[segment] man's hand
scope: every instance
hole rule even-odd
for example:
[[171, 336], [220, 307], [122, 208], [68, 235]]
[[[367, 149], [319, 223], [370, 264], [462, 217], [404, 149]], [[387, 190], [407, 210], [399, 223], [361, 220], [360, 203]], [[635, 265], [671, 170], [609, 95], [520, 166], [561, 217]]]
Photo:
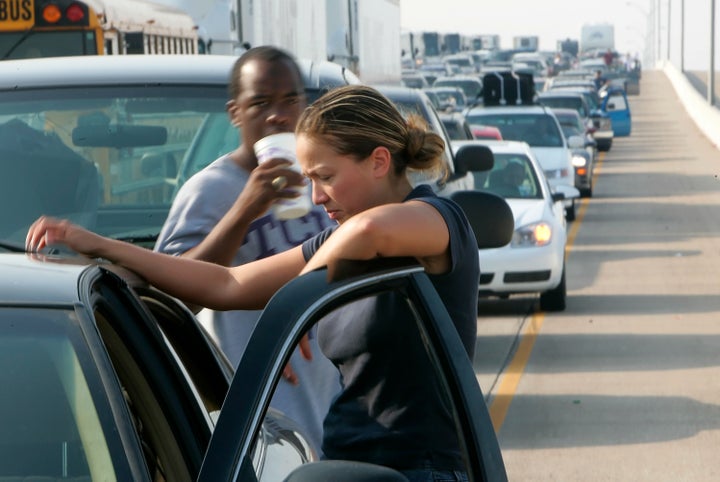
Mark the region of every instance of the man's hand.
[[[309, 338], [306, 333], [299, 342], [298, 347], [302, 356], [305, 360], [312, 361], [312, 352], [310, 346]], [[292, 367], [290, 363], [287, 363], [283, 371], [283, 378], [293, 385], [299, 385], [299, 380]]]

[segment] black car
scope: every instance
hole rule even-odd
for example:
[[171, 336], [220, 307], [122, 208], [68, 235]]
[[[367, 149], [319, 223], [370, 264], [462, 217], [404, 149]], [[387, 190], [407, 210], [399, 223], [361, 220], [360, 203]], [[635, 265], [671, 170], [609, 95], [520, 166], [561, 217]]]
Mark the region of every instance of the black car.
[[49, 254], [32, 257], [18, 253], [0, 253], [0, 379], [4, 385], [0, 404], [2, 421], [0, 477], [38, 477], [44, 480], [160, 480], [241, 481], [370, 480], [374, 474], [392, 474], [391, 469], [348, 461], [318, 461], [292, 422], [268, 408], [276, 384], [301, 336], [322, 317], [352, 301], [389, 291], [401, 292], [415, 316], [418, 330], [427, 341], [427, 356], [435, 370], [436, 382], [445, 389], [456, 420], [457, 432], [472, 480], [506, 480], [503, 460], [479, 385], [452, 321], [421, 267], [406, 260], [387, 260], [375, 267], [365, 263], [349, 266], [345, 279], [328, 282], [325, 269], [296, 278], [277, 293], [266, 308], [233, 377], [229, 365], [188, 310], [176, 300], [152, 288], [124, 269], [75, 257]]

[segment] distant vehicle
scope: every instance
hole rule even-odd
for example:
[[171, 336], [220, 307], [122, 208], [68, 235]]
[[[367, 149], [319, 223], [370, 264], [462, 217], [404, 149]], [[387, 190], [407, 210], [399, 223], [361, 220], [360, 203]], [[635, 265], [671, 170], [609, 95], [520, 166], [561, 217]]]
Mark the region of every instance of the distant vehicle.
[[478, 102], [482, 91], [482, 81], [475, 75], [453, 75], [455, 76], [438, 77], [433, 84], [433, 87], [443, 87], [445, 86], [460, 87], [465, 94], [468, 104], [472, 105]]
[[[514, 294], [529, 293], [540, 293], [540, 309], [547, 311], [561, 311], [565, 309], [567, 296], [565, 251], [567, 242], [566, 223], [562, 201], [577, 197], [580, 193], [572, 186], [559, 186], [553, 191], [544, 175], [542, 169], [528, 145], [524, 142], [504, 141], [483, 141], [492, 150], [495, 161], [492, 171], [475, 173], [475, 189], [492, 193], [504, 198], [512, 210], [514, 221], [514, 234], [510, 243], [503, 247], [480, 250], [481, 279], [479, 289], [480, 295], [507, 297]], [[455, 141], [456, 147], [472, 141]]]
[[430, 84], [427, 80], [425, 76], [416, 70], [408, 70], [401, 73], [401, 84], [407, 87], [422, 89], [429, 88]]
[[493, 126], [477, 124], [470, 124], [470, 127], [475, 139], [500, 140], [502, 140], [502, 135], [500, 131], [497, 127]]
[[424, 89], [427, 94], [436, 96], [438, 100], [438, 104], [436, 107], [439, 112], [461, 112], [469, 106], [464, 92], [460, 87], [446, 86], [442, 87], [432, 87]]
[[194, 21], [185, 11], [144, 0], [77, 0], [61, 3], [53, 0], [22, 1], [0, 2], [0, 60], [48, 57], [102, 55], [147, 54], [198, 54], [198, 35]]
[[614, 25], [607, 23], [598, 23], [596, 24], [586, 24], [581, 26], [580, 45], [580, 52], [587, 52], [595, 49], [599, 49], [604, 51], [608, 49], [614, 50], [615, 46], [614, 39]]
[[378, 90], [394, 103], [404, 115], [418, 114], [425, 120], [431, 130], [437, 134], [443, 139], [445, 146], [444, 159], [449, 176], [445, 179], [438, 177], [432, 178], [410, 177], [413, 183], [423, 182], [430, 184], [439, 195], [449, 196], [458, 191], [473, 190], [473, 179], [472, 172], [490, 169], [492, 164], [492, 156], [488, 148], [477, 145], [465, 150], [454, 152], [451, 146], [451, 140], [437, 112], [423, 90], [404, 87], [390, 86], [375, 86]]
[[[545, 175], [552, 187], [556, 188], [561, 185], [574, 187], [575, 183], [572, 161], [571, 149], [576, 146], [583, 146], [585, 141], [581, 138], [566, 139], [555, 116], [550, 108], [539, 105], [514, 105], [502, 107], [475, 107], [468, 110], [466, 116], [470, 124], [480, 124], [496, 126], [500, 129], [503, 139], [521, 141], [528, 143], [535, 157], [541, 165]], [[575, 219], [575, 201], [569, 198], [565, 203], [567, 218], [570, 222]]]
[[632, 119], [630, 107], [626, 92], [623, 89], [615, 87], [611, 87], [601, 93], [601, 110], [606, 113], [611, 120], [614, 135], [621, 137], [630, 135], [632, 130]]
[[460, 112], [446, 113], [440, 112], [439, 116], [446, 130], [451, 141], [456, 140], [470, 140], [475, 139], [474, 135], [464, 116]]
[[561, 108], [552, 108], [566, 137], [569, 138], [573, 136], [583, 137], [585, 140], [585, 144], [582, 148], [578, 147], [572, 149], [572, 162], [575, 172], [575, 187], [579, 190], [581, 197], [592, 197], [592, 192], [595, 161], [597, 157], [597, 143], [588, 131], [587, 120], [583, 120], [575, 109]]
[[459, 74], [476, 74], [479, 70], [479, 66], [476, 66], [473, 57], [467, 53], [454, 53], [456, 54], [447, 55], [442, 58], [442, 61], [449, 65]]

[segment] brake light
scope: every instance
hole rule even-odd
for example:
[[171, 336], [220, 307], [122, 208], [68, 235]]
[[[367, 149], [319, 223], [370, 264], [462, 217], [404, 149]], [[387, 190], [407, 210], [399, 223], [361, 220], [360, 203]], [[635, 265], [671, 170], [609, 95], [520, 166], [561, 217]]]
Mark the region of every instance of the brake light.
[[83, 20], [85, 16], [85, 14], [81, 6], [76, 3], [72, 3], [66, 10], [65, 15], [67, 19], [74, 23], [79, 22]]
[[58, 6], [53, 4], [49, 4], [43, 8], [42, 12], [42, 16], [43, 20], [49, 23], [53, 24], [58, 22], [62, 18], [62, 14]]

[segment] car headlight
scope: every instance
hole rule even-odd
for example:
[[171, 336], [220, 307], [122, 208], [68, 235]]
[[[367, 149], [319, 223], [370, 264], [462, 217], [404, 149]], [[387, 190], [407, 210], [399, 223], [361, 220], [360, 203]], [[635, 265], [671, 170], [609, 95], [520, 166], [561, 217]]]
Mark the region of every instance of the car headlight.
[[599, 123], [599, 128], [603, 130], [607, 130], [611, 129], [611, 119], [602, 117], [604, 118], [600, 118]]
[[523, 226], [515, 230], [511, 242], [511, 247], [540, 247], [548, 245], [552, 238], [552, 228], [547, 222], [539, 222]]
[[582, 156], [578, 155], [573, 155], [571, 159], [573, 166], [578, 167], [582, 167], [586, 166], [587, 162], [586, 158]]

